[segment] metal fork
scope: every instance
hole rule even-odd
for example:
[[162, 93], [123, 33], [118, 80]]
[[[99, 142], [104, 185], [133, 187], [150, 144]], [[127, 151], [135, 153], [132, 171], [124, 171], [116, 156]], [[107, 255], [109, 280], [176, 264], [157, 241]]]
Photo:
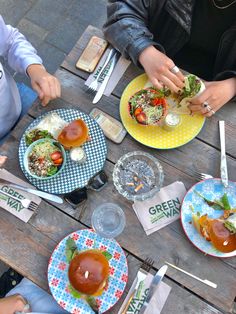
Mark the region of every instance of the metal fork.
[[103, 72], [106, 67], [114, 55], [116, 51], [114, 48], [112, 48], [109, 53], [104, 64], [100, 70], [95, 80], [91, 82], [87, 89], [87, 92], [92, 93], [92, 94], [96, 92], [98, 86], [98, 82], [101, 77], [103, 74]]
[[194, 172], [193, 174], [195, 178], [199, 181], [205, 180], [208, 179], [213, 178], [213, 176], [209, 174], [204, 173]]
[[5, 195], [21, 203], [23, 207], [31, 211], [35, 211], [38, 207], [38, 206], [39, 205], [34, 202], [30, 200], [25, 198], [26, 199], [20, 199], [4, 191], [0, 190], [0, 193]]
[[134, 288], [123, 310], [122, 309], [122, 314], [126, 314], [130, 304], [136, 294], [139, 287], [140, 282], [145, 280], [146, 277], [152, 266], [154, 262], [151, 258], [146, 258], [144, 262], [142, 263], [140, 268], [135, 279], [136, 283]]

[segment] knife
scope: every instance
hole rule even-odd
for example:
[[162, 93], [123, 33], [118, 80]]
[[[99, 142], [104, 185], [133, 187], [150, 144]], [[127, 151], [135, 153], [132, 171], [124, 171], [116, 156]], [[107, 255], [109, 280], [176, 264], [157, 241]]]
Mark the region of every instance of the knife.
[[147, 308], [148, 305], [156, 290], [158, 286], [162, 280], [169, 266], [165, 265], [161, 267], [154, 277], [152, 281], [146, 298], [144, 303], [141, 308], [139, 312], [139, 314], [143, 314]]
[[221, 150], [221, 167], [220, 165], [221, 171], [221, 179], [224, 186], [226, 189], [228, 186], [228, 175], [227, 168], [226, 157], [225, 140], [225, 121], [219, 121], [220, 140]]
[[11, 182], [5, 179], [0, 178], [0, 183], [5, 184], [8, 186], [16, 188], [38, 196], [48, 200], [53, 201], [57, 203], [62, 204], [63, 203], [63, 199], [61, 197], [37, 190], [22, 186]]
[[110, 77], [113, 71], [118, 60], [120, 54], [117, 51], [112, 58], [109, 65], [109, 69], [106, 76], [105, 77], [94, 98], [92, 102], [94, 104], [96, 104], [101, 98], [106, 87]]

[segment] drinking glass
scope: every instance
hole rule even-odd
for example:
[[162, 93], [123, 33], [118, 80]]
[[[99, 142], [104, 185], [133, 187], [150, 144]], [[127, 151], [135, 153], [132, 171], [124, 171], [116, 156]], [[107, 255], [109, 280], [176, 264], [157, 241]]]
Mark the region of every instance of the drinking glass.
[[118, 236], [123, 230], [125, 226], [126, 221], [124, 212], [123, 211], [117, 204], [111, 203], [104, 203], [99, 206], [93, 211], [92, 218], [92, 226], [96, 233], [103, 237], [108, 238], [114, 238]]

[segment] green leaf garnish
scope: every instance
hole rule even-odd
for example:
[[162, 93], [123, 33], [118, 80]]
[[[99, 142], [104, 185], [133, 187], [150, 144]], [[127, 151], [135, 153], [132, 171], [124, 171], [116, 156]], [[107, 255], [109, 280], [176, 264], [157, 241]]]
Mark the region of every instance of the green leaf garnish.
[[108, 261], [112, 258], [112, 254], [108, 253], [110, 252], [104, 251], [102, 253], [105, 257], [107, 260]]
[[231, 206], [230, 206], [228, 198], [226, 193], [225, 192], [221, 199], [221, 201], [225, 210], [231, 210]]
[[78, 249], [75, 242], [72, 238], [69, 237], [66, 242], [66, 258], [68, 263], [70, 263], [74, 256], [78, 253]]
[[68, 288], [72, 296], [78, 299], [82, 298], [81, 297], [81, 294], [76, 290], [73, 288], [71, 284], [70, 285], [69, 283]]
[[86, 296], [85, 300], [86, 300], [89, 305], [95, 313], [98, 313], [98, 306], [96, 302], [96, 299], [92, 296]]

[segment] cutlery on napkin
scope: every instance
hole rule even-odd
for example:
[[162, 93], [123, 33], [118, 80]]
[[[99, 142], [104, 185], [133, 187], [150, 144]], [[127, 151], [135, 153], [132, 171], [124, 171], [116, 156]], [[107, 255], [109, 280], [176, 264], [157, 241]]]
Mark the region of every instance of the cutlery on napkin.
[[121, 55], [117, 52], [116, 52], [107, 66], [108, 67], [109, 67], [108, 71], [105, 77], [96, 94], [92, 102], [94, 104], [96, 104], [101, 98], [104, 92], [109, 80], [117, 62], [120, 56]]

